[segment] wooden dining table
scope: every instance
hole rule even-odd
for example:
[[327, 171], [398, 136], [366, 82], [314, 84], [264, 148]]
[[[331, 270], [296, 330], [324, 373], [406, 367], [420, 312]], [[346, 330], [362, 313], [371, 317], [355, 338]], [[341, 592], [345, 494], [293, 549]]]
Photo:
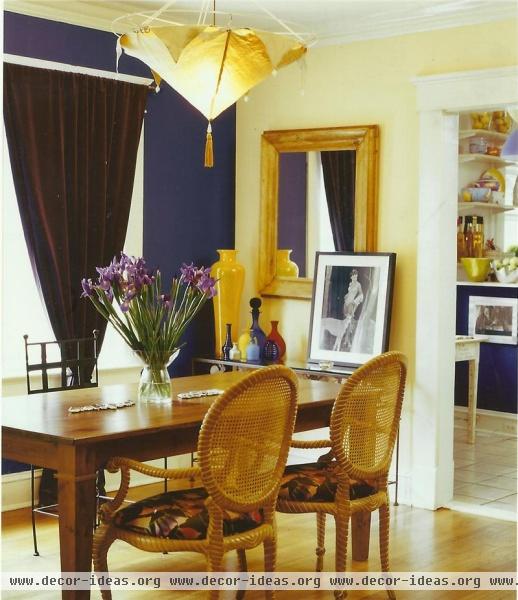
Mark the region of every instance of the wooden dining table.
[[[184, 400], [177, 399], [178, 393], [213, 388], [225, 389], [246, 376], [246, 372], [235, 371], [223, 373], [175, 378], [172, 383], [172, 401], [158, 404], [137, 402], [137, 385], [127, 384], [23, 396], [2, 398], [2, 457], [57, 470], [58, 485], [60, 559], [62, 572], [91, 572], [91, 564], [96, 472], [111, 456], [123, 456], [144, 461], [191, 452], [196, 449], [199, 430], [204, 416], [215, 396]], [[296, 431], [300, 432], [328, 426], [331, 409], [339, 387], [339, 383], [300, 379]], [[70, 412], [70, 407], [134, 400], [135, 405], [114, 410]], [[89, 598], [90, 590], [62, 590], [62, 598]]]

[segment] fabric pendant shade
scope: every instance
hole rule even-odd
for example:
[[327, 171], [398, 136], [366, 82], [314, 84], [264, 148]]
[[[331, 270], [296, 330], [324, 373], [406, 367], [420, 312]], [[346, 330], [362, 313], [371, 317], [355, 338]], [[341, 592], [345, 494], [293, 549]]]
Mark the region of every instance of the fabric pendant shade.
[[232, 30], [213, 26], [170, 25], [166, 27], [146, 28], [119, 36], [118, 44], [125, 53], [142, 61], [150, 67], [158, 85], [162, 79], [170, 85], [208, 119], [205, 166], [213, 167], [211, 121], [274, 71], [293, 62], [305, 54], [307, 48], [294, 38], [265, 32], [258, 33], [246, 28]]

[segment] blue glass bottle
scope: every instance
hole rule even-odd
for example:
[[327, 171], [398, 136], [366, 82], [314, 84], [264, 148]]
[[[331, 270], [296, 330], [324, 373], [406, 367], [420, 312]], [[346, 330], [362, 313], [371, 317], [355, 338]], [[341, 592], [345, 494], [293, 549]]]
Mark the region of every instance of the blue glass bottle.
[[252, 315], [251, 336], [256, 338], [257, 343], [259, 347], [260, 353], [260, 359], [264, 361], [264, 348], [266, 341], [266, 335], [259, 325], [258, 321], [259, 319], [260, 311], [259, 309], [262, 303], [261, 298], [251, 298], [249, 303], [252, 309], [251, 313]]
[[263, 350], [264, 358], [264, 362], [275, 363], [279, 361], [280, 353], [279, 348], [277, 344], [274, 340], [267, 339]]
[[246, 350], [246, 356], [247, 362], [260, 362], [260, 350], [256, 340], [255, 336], [252, 336]]

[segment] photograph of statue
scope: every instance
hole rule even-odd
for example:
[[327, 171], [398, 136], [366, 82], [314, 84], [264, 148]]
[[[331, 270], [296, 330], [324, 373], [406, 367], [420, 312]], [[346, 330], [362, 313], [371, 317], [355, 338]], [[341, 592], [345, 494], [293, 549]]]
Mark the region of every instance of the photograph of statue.
[[308, 362], [331, 363], [335, 365], [350, 366], [362, 364], [374, 356], [387, 350], [390, 326], [391, 303], [394, 278], [396, 254], [390, 253], [316, 252], [315, 273], [312, 300], [308, 350]]
[[372, 353], [376, 323], [376, 311], [378, 300], [379, 278], [379, 267], [361, 267], [327, 266], [325, 274], [324, 295], [320, 325], [320, 341], [319, 345], [320, 349], [342, 352]]

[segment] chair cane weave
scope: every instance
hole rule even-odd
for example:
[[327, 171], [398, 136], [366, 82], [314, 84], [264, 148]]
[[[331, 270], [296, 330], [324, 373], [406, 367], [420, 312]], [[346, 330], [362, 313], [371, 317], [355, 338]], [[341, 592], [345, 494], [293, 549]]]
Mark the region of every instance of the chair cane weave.
[[[275, 503], [286, 463], [295, 421], [297, 402], [297, 378], [292, 371], [282, 366], [272, 366], [253, 372], [223, 393], [210, 407], [202, 423], [198, 441], [198, 466], [185, 469], [161, 469], [118, 456], [109, 460], [107, 467], [111, 472], [121, 471], [121, 485], [113, 501], [102, 506], [102, 524], [94, 536], [93, 559], [96, 572], [108, 572], [107, 555], [110, 546], [118, 538], [140, 549], [153, 552], [195, 551], [206, 555], [209, 572], [221, 571], [223, 553], [236, 548], [241, 570], [246, 571], [246, 556], [244, 551], [262, 543], [264, 547], [265, 571], [275, 571], [276, 546]], [[201, 476], [203, 488], [164, 493], [118, 511], [129, 489], [130, 469], [159, 478], [182, 479]], [[142, 525], [142, 510], [149, 510], [150, 522]], [[102, 590], [103, 600], [111, 599], [111, 590]], [[218, 598], [218, 590], [212, 590], [209, 597]], [[157, 508], [164, 513], [153, 515], [153, 509]], [[273, 591], [266, 591], [267, 597], [274, 598]]]
[[[352, 514], [379, 510], [379, 525], [381, 568], [385, 572], [389, 570], [388, 550], [389, 528], [389, 499], [387, 491], [387, 478], [398, 429], [406, 378], [406, 359], [400, 352], [387, 352], [372, 359], [356, 370], [343, 384], [335, 401], [330, 422], [330, 440], [292, 441], [292, 447], [305, 448], [331, 448], [331, 455], [326, 455], [325, 460], [317, 465], [292, 465], [286, 469], [277, 504], [277, 511], [288, 513], [302, 513], [315, 512], [317, 517], [317, 556], [316, 571], [322, 571], [323, 563], [326, 513], [334, 516], [336, 528], [336, 572], [344, 572], [346, 562], [349, 520]], [[345, 598], [345, 592], [335, 591], [335, 597]], [[389, 598], [395, 598], [394, 592], [387, 590]]]

